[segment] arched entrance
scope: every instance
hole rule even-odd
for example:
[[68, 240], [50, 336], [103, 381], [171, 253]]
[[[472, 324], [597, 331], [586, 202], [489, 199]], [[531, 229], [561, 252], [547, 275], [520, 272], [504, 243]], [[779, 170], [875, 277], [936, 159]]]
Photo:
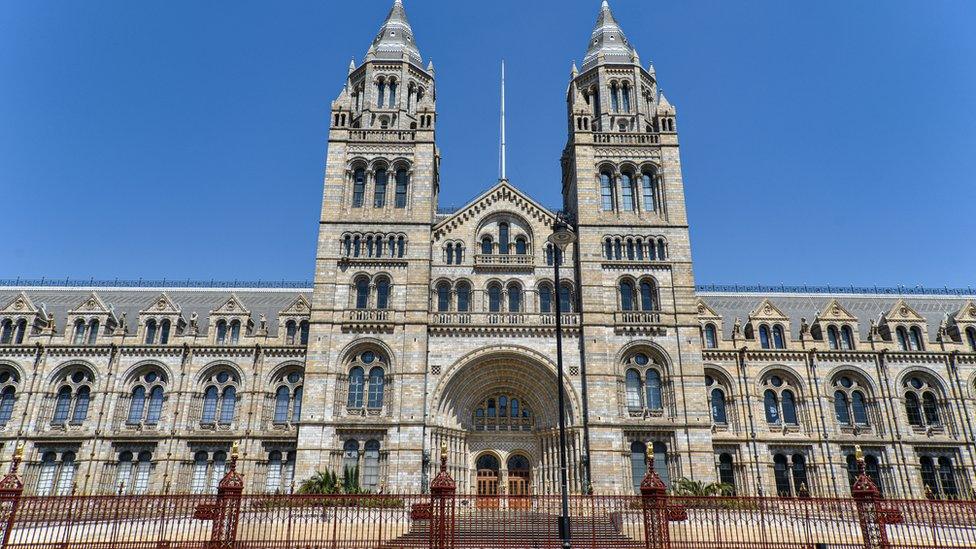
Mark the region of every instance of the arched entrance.
[[497, 499], [499, 484], [499, 476], [500, 464], [498, 459], [494, 454], [486, 453], [478, 457], [476, 461], [476, 478], [478, 501], [478, 507], [497, 507], [498, 503]]
[[508, 493], [510, 497], [510, 506], [523, 506], [529, 504], [529, 500], [531, 481], [531, 470], [528, 458], [520, 454], [514, 454], [507, 460], [508, 486]]

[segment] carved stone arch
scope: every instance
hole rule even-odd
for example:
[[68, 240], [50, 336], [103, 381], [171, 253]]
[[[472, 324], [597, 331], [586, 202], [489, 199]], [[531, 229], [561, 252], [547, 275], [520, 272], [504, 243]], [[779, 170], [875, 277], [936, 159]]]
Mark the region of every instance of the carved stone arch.
[[948, 393], [947, 389], [949, 385], [942, 375], [933, 369], [926, 366], [916, 365], [905, 370], [896, 377], [896, 389], [900, 394], [903, 390], [905, 385], [911, 377], [917, 376], [927, 380], [930, 386], [938, 390], [940, 399], [944, 399], [948, 397]]
[[637, 163], [630, 161], [622, 161], [619, 166], [619, 173], [629, 172], [633, 177], [637, 177], [640, 174]]
[[305, 365], [303, 362], [296, 360], [287, 360], [274, 366], [266, 375], [266, 382], [269, 384], [273, 384], [288, 373], [292, 371], [298, 371], [304, 378]]
[[217, 359], [206, 364], [198, 371], [195, 377], [195, 383], [199, 385], [205, 382], [210, 375], [221, 369], [228, 369], [236, 378], [236, 382], [242, 386], [246, 377], [244, 370], [234, 362], [224, 359]]
[[525, 291], [526, 285], [522, 280], [518, 278], [513, 277], [504, 282], [504, 287], [506, 289], [512, 286], [513, 284], [517, 286], [520, 290]]
[[967, 377], [967, 392], [971, 398], [976, 398], [976, 371], [974, 371]]
[[625, 365], [629, 356], [641, 352], [648, 354], [654, 364], [661, 366], [665, 378], [670, 379], [673, 372], [673, 363], [671, 358], [667, 351], [654, 341], [647, 339], [640, 339], [626, 343], [619, 349], [615, 358], [616, 367], [618, 371], [618, 375], [622, 377], [625, 375]]
[[641, 162], [638, 166], [639, 171], [638, 173], [642, 174], [646, 171], [650, 171], [652, 173], [656, 175], [660, 173], [661, 169], [659, 165], [652, 161], [648, 161], [646, 160]]
[[[545, 396], [557, 380], [555, 364], [550, 357], [537, 350], [520, 345], [495, 345], [488, 347], [481, 347], [462, 356], [446, 368], [431, 392], [431, 401], [435, 407], [436, 414], [440, 415], [442, 419], [454, 413], [464, 413], [466, 410], [448, 410], [454, 402], [449, 400], [453, 394], [451, 388], [456, 388], [458, 381], [465, 377], [484, 376], [483, 372], [492, 373], [496, 369], [477, 369], [477, 365], [487, 362], [500, 362], [523, 368], [533, 374], [524, 378], [522, 382], [534, 384], [541, 393], [537, 395], [524, 395], [533, 398], [539, 399]], [[580, 396], [571, 383], [563, 383], [568, 425], [578, 421], [581, 408]], [[547, 410], [545, 405], [538, 406], [533, 403], [533, 415], [537, 418], [555, 422], [554, 410]], [[482, 395], [465, 395], [466, 401], [474, 401]], [[552, 402], [556, 402], [558, 395], [553, 394], [551, 398]]]
[[870, 398], [879, 398], [878, 384], [867, 371], [860, 367], [854, 365], [847, 364], [837, 366], [828, 371], [823, 379], [825, 394], [829, 395], [833, 394], [835, 385], [839, 378], [845, 375], [855, 378], [865, 390], [869, 391], [870, 395], [865, 395]]
[[469, 278], [465, 276], [461, 276], [453, 281], [452, 287], [456, 289], [459, 284], [466, 283], [469, 289], [473, 291], [474, 287], [473, 281]]
[[793, 368], [789, 366], [781, 364], [775, 364], [764, 367], [756, 377], [754, 384], [757, 394], [762, 394], [765, 380], [772, 375], [777, 373], [783, 377], [788, 377], [791, 384], [799, 394], [795, 395], [797, 399], [804, 398], [810, 394], [802, 375]]
[[360, 168], [365, 170], [369, 169], [370, 163], [369, 159], [365, 157], [361, 156], [356, 156], [348, 160], [349, 171], [354, 171]]
[[430, 288], [432, 291], [436, 291], [439, 286], [446, 283], [450, 288], [454, 288], [454, 282], [449, 278], [445, 276], [440, 276], [432, 280]]
[[397, 370], [397, 366], [396, 357], [391, 347], [380, 339], [372, 337], [361, 337], [343, 347], [336, 355], [335, 371], [339, 372], [344, 375], [348, 374], [347, 367], [354, 359], [357, 355], [366, 350], [381, 351], [385, 359], [386, 371], [386, 375], [395, 374]]
[[716, 380], [716, 383], [726, 390], [726, 396], [730, 397], [734, 395], [734, 390], [736, 385], [736, 381], [733, 376], [724, 369], [721, 365], [713, 363], [706, 363], [703, 367], [704, 375], [709, 376]]
[[380, 271], [373, 274], [371, 279], [371, 283], [375, 285], [379, 281], [385, 278], [390, 284], [392, 287], [394, 278], [390, 272], [383, 270], [385, 271]]
[[605, 172], [609, 172], [612, 177], [616, 177], [619, 173], [617, 165], [609, 161], [604, 160], [597, 162], [596, 167], [596, 173], [598, 180], [601, 173]]
[[17, 379], [15, 383], [19, 385], [23, 384], [25, 378], [26, 372], [20, 365], [13, 361], [0, 359], [0, 372], [7, 370], [11, 371]]
[[117, 382], [124, 388], [134, 383], [137, 378], [150, 369], [158, 369], [164, 376], [162, 383], [167, 385], [172, 383], [174, 379], [171, 369], [164, 363], [159, 360], [141, 360], [132, 365], [117, 377]]
[[47, 384], [52, 385], [58, 382], [61, 377], [67, 376], [68, 371], [76, 367], [80, 367], [87, 371], [94, 383], [98, 381], [98, 369], [89, 361], [78, 359], [69, 359], [59, 363], [47, 376]]
[[[389, 168], [391, 172], [395, 172], [401, 169], [407, 170], [408, 174], [412, 171], [412, 163], [409, 159], [405, 157], [400, 156], [396, 157], [390, 161]], [[393, 183], [395, 184], [395, 180]]]

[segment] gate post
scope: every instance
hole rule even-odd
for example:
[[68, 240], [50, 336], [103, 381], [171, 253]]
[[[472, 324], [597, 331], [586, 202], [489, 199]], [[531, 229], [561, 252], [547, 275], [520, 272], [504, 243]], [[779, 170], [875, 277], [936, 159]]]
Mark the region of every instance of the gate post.
[[217, 505], [213, 523], [213, 527], [211, 539], [212, 547], [224, 549], [234, 547], [237, 537], [237, 532], [244, 482], [244, 478], [236, 469], [238, 457], [238, 445], [235, 441], [232, 446], [230, 468], [218, 485], [217, 500]]
[[885, 524], [887, 512], [882, 508], [880, 491], [865, 471], [865, 463], [863, 454], [858, 444], [855, 448], [855, 454], [859, 472], [852, 489], [852, 496], [854, 500], [862, 535], [864, 549], [888, 549], [889, 545]]
[[645, 549], [668, 549], [670, 545], [668, 522], [669, 518], [668, 513], [667, 488], [659, 475], [655, 472], [653, 454], [648, 452], [646, 462], [646, 473], [640, 484], [641, 506], [643, 514], [645, 545]]
[[14, 453], [10, 472], [0, 480], [0, 502], [10, 501], [10, 509], [5, 521], [2, 539], [0, 546], [4, 549], [8, 546], [9, 541], [22, 495], [24, 486], [17, 474], [19, 465], [22, 459], [24, 450], [24, 443], [22, 442], [17, 445]]
[[447, 445], [442, 443], [440, 458], [440, 470], [431, 483], [430, 488], [432, 499], [432, 513], [429, 530], [429, 542], [428, 546], [434, 549], [451, 549], [454, 545], [454, 516], [456, 483], [447, 471]]

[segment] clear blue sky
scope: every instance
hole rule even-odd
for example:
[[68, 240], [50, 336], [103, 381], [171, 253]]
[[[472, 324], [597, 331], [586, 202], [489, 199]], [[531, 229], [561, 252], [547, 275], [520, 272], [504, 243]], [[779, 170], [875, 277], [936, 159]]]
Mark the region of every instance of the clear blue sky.
[[[312, 276], [330, 102], [340, 90], [350, 58], [361, 59], [393, 0], [254, 2], [70, 1], [0, 2], [0, 276], [128, 278], [307, 279]], [[716, 282], [964, 286], [976, 283], [976, 39], [974, 2], [726, 1], [615, 0], [613, 10], [645, 62], [654, 60], [661, 86], [677, 107], [697, 281]], [[405, 1], [423, 57], [435, 61], [439, 111], [438, 140], [443, 153], [442, 204], [461, 204], [497, 178], [498, 60], [508, 59], [509, 179], [548, 205], [559, 205], [559, 156], [566, 139], [565, 94], [572, 59], [581, 60], [599, 6], [598, 0]]]

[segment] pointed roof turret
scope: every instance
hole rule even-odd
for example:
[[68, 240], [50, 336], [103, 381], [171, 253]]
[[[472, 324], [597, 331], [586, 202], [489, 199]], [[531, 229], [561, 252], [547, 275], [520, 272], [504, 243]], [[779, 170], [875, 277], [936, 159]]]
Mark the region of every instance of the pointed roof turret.
[[414, 40], [413, 32], [406, 15], [402, 0], [395, 0], [393, 5], [384, 23], [381, 27], [366, 56], [367, 60], [373, 59], [402, 60], [405, 54], [410, 61], [420, 66], [422, 65], [422, 58]]
[[584, 72], [595, 66], [602, 60], [608, 63], [615, 63], [628, 64], [633, 63], [637, 55], [636, 51], [630, 44], [613, 15], [607, 0], [603, 0], [599, 14], [590, 40], [588, 49], [582, 67]]

